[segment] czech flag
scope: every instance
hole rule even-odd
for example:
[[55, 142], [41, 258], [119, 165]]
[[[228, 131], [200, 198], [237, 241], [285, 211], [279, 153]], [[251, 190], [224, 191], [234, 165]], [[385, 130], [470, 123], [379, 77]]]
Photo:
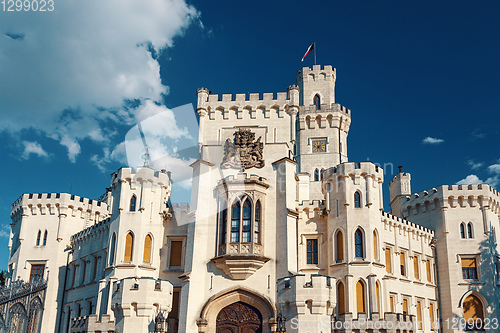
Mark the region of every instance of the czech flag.
[[307, 57], [314, 49], [314, 43], [315, 45], [314, 41], [308, 48], [301, 61], [302, 62], [304, 61], [305, 57]]

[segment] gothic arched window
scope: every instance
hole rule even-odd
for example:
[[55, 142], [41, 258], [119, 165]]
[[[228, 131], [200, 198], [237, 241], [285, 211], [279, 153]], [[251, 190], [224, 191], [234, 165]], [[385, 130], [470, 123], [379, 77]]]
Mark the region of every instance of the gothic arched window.
[[355, 233], [355, 257], [358, 258], [364, 258], [364, 254], [363, 237], [363, 232], [358, 228]]
[[39, 246], [40, 245], [41, 235], [41, 230], [39, 230], [37, 235], [36, 246]]
[[113, 234], [113, 235], [110, 242], [110, 246], [109, 265], [110, 266], [114, 265], [115, 256], [116, 244], [116, 234]]
[[471, 222], [469, 222], [467, 226], [467, 237], [471, 239], [473, 238], [473, 227]]
[[136, 210], [136, 205], [137, 197], [134, 195], [133, 195], [130, 201], [130, 207], [129, 211], [131, 212], [135, 212]]
[[227, 209], [224, 203], [224, 208], [221, 213], [220, 218], [220, 244], [224, 244], [226, 243], [227, 231]]
[[354, 207], [356, 208], [360, 208], [361, 206], [361, 195], [359, 191], [356, 191], [354, 195]]
[[357, 312], [359, 316], [359, 313], [365, 313], [365, 288], [364, 284], [360, 279], [356, 284], [356, 296]]
[[320, 173], [318, 169], [315, 169], [314, 174], [314, 181], [319, 181], [320, 179]]
[[337, 234], [336, 235], [336, 261], [338, 262], [342, 262], [344, 259], [344, 255], [343, 234], [341, 230], [338, 230]]
[[319, 110], [321, 106], [321, 100], [319, 95], [317, 94], [316, 94], [313, 99], [313, 103], [315, 106], [316, 110]]
[[254, 243], [260, 244], [260, 232], [261, 212], [261, 206], [260, 201], [257, 201], [256, 206], [255, 204], [254, 231]]
[[49, 231], [45, 230], [44, 235], [43, 242], [43, 246], [46, 246], [47, 242], [48, 232]]
[[484, 322], [484, 309], [483, 304], [479, 298], [473, 294], [468, 295], [463, 302], [463, 310], [465, 322], [467, 323], [466, 330], [472, 330], [481, 329], [475, 326], [479, 324]]
[[250, 243], [251, 241], [251, 204], [249, 200], [245, 200], [243, 207], [243, 214], [242, 235], [242, 242], [245, 243]]
[[239, 242], [240, 221], [240, 203], [238, 199], [237, 198], [234, 204], [233, 204], [231, 209], [232, 213], [231, 224], [231, 243], [235, 243]]
[[337, 302], [338, 314], [341, 314], [346, 312], [345, 305], [345, 290], [343, 282], [340, 281], [337, 286]]
[[145, 238], [144, 245], [144, 251], [143, 258], [143, 262], [147, 263], [151, 263], [152, 242], [152, 237], [148, 234]]
[[466, 224], [462, 223], [460, 225], [460, 235], [462, 239], [465, 239], [466, 238], [465, 233], [465, 225]]
[[126, 236], [125, 242], [124, 261], [132, 261], [133, 248], [133, 244], [134, 238], [132, 233], [130, 231]]

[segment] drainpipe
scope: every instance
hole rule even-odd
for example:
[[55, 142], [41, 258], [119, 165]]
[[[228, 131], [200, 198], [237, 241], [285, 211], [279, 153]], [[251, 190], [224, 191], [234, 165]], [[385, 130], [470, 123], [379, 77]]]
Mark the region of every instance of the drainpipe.
[[74, 250], [72, 246], [67, 246], [65, 250], [66, 251], [68, 251], [67, 257], [67, 261], [65, 271], [64, 277], [63, 292], [60, 310], [58, 316], [58, 326], [57, 333], [60, 333], [61, 327], [62, 315], [65, 304], [66, 288], [67, 281], [67, 277], [69, 262], [69, 258], [70, 254], [72, 254]]

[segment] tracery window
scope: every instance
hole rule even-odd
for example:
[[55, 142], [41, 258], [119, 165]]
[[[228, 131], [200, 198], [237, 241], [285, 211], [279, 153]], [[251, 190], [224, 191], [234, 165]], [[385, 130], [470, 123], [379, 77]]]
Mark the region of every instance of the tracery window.
[[[230, 243], [255, 243], [259, 244], [261, 242], [262, 206], [259, 199], [255, 205], [253, 205], [250, 197], [245, 196], [235, 199], [231, 207], [231, 220]], [[221, 232], [220, 243], [224, 244], [226, 240], [225, 237], [228, 212], [224, 209], [220, 216], [220, 224]]]

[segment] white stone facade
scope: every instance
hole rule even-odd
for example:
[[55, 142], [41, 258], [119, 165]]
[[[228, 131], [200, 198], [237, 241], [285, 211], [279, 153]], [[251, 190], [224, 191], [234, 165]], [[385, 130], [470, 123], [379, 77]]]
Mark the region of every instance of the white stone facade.
[[[383, 195], [384, 170], [370, 162], [348, 162], [347, 139], [352, 116], [351, 111], [335, 102], [336, 70], [330, 66], [315, 66], [298, 71], [296, 84], [280, 93], [217, 95], [204, 88], [199, 88], [196, 112], [199, 117], [199, 158], [193, 165], [193, 181], [191, 205], [169, 203], [171, 187], [170, 174], [146, 168], [122, 168], [112, 175], [110, 188], [97, 202], [67, 194], [25, 194], [13, 204], [9, 267], [11, 279], [30, 280], [31, 265], [45, 265], [43, 274], [48, 280], [41, 332], [154, 332], [154, 318], [161, 312], [167, 317], [169, 332], [222, 332], [245, 328], [247, 332], [277, 332], [284, 317], [287, 332], [407, 332], [462, 331], [452, 327], [455, 320], [470, 316], [470, 302], [474, 302], [475, 318], [492, 320], [499, 317], [499, 258], [496, 239], [499, 228], [500, 195], [488, 185], [443, 186], [411, 195], [410, 174], [399, 172], [389, 184], [392, 212], [384, 212]], [[221, 163], [230, 156], [232, 142], [237, 146], [236, 160], [247, 161], [263, 160], [263, 164], [245, 169], [226, 167]], [[238, 131], [255, 136], [247, 142], [237, 142]]]

